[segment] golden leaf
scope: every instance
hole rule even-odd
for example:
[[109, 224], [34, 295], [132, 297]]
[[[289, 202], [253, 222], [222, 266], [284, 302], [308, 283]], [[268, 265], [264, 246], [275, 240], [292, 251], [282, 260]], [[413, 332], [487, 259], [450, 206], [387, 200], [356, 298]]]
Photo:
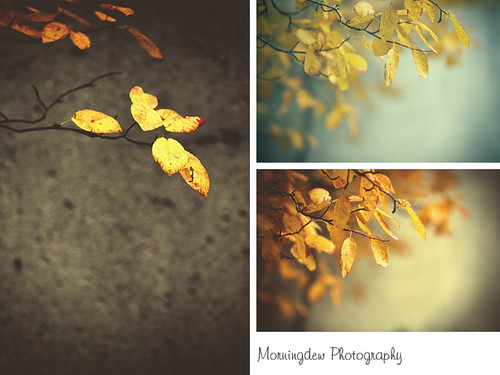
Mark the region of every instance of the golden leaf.
[[350, 67], [354, 69], [362, 72], [366, 72], [367, 70], [367, 63], [365, 59], [361, 56], [355, 53], [354, 53], [349, 52], [344, 55], [345, 57], [346, 62]]
[[148, 131], [156, 129], [163, 125], [163, 121], [161, 117], [155, 110], [140, 102], [131, 104], [131, 113], [133, 118], [139, 125], [143, 131]]
[[366, 177], [362, 177], [360, 184], [360, 194], [363, 198], [364, 206], [368, 211], [374, 211], [378, 203], [379, 198], [378, 189], [375, 184]]
[[87, 27], [91, 27], [91, 23], [85, 19], [65, 9], [58, 6], [57, 8], [59, 12], [69, 17], [83, 25]]
[[428, 62], [427, 57], [421, 50], [418, 50], [412, 49], [412, 52], [413, 58], [417, 72], [420, 77], [427, 78], [428, 76], [429, 66]]
[[75, 124], [84, 130], [95, 133], [118, 133], [123, 131], [120, 125], [117, 120], [110, 116], [100, 112], [93, 110], [88, 109], [84, 110], [77, 111], [71, 119]]
[[372, 232], [370, 228], [367, 220], [363, 214], [362, 215], [362, 211], [357, 211], [356, 210], [355, 215], [358, 225], [362, 231], [369, 235], [372, 235]]
[[112, 11], [115, 10], [120, 12], [126, 15], [127, 16], [132, 15], [135, 13], [133, 9], [127, 7], [123, 7], [114, 5], [107, 3], [101, 3], [100, 5], [101, 9], [108, 11]]
[[388, 52], [385, 64], [384, 70], [385, 80], [386, 86], [388, 86], [392, 83], [397, 71], [399, 64], [399, 52], [396, 44], [394, 44], [392, 48]]
[[375, 17], [373, 16], [375, 15], [371, 14], [364, 17], [362, 17], [357, 15], [349, 20], [347, 23], [350, 26], [357, 26], [366, 23], [370, 21]]
[[408, 20], [415, 22], [419, 20], [422, 14], [423, 10], [423, 5], [420, 1], [410, 0], [404, 0], [404, 5], [405, 7], [408, 11]]
[[318, 279], [310, 285], [307, 291], [307, 300], [311, 303], [317, 302], [323, 298], [326, 292], [326, 286], [324, 282], [320, 279]]
[[448, 16], [450, 20], [451, 20], [453, 24], [458, 38], [463, 45], [468, 49], [469, 49], [470, 41], [467, 33], [464, 27], [455, 17], [453, 13], [454, 12], [449, 11]]
[[64, 38], [71, 32], [71, 27], [67, 25], [57, 22], [51, 22], [46, 24], [42, 31], [42, 43], [47, 43], [56, 41]]
[[159, 137], [161, 138], [156, 139], [152, 147], [152, 154], [154, 159], [160, 166], [165, 173], [170, 176], [174, 174], [186, 166], [188, 159], [188, 154], [179, 142], [171, 138]]
[[271, 231], [267, 231], [264, 238], [262, 249], [262, 258], [265, 260], [273, 260], [280, 259], [281, 252], [281, 248], [279, 243]]
[[405, 45], [409, 47], [413, 46], [412, 45], [412, 43], [407, 31], [405, 29], [402, 24], [398, 24], [396, 29], [399, 40]]
[[398, 240], [398, 237], [394, 235], [394, 234], [387, 223], [386, 223], [382, 214], [380, 213], [384, 211], [382, 211], [377, 209], [373, 214], [373, 216], [377, 221], [385, 232], [390, 236], [395, 239]]
[[428, 0], [424, 0], [424, 7], [431, 22], [434, 22], [435, 13], [434, 9], [434, 5]]
[[317, 50], [313, 45], [309, 45], [306, 54], [304, 64], [304, 70], [306, 74], [311, 75], [309, 76], [314, 75], [320, 71], [322, 64], [323, 60], [322, 57]]
[[267, 230], [272, 229], [274, 228], [274, 224], [273, 219], [265, 215], [257, 214], [257, 226], [259, 230], [263, 230], [263, 231]]
[[101, 21], [106, 22], [116, 22], [116, 19], [102, 12], [98, 11], [94, 11], [94, 13]]
[[40, 31], [33, 28], [27, 25], [21, 24], [19, 24], [15, 23], [17, 24], [12, 24], [12, 29], [16, 30], [24, 34], [34, 38], [40, 38], [42, 37], [42, 33]]
[[385, 41], [391, 38], [394, 31], [395, 30], [399, 20], [399, 17], [397, 11], [394, 7], [391, 6], [385, 10], [382, 15], [381, 19], [379, 35], [382, 41]]
[[83, 49], [89, 48], [91, 43], [90, 40], [87, 35], [81, 32], [78, 32], [70, 31], [70, 38], [72, 41], [78, 48]]
[[303, 225], [300, 219], [296, 216], [290, 216], [288, 217], [287, 217], [284, 223], [284, 230], [293, 233], [299, 232]]
[[356, 242], [350, 237], [343, 242], [340, 257], [340, 266], [342, 277], [345, 277], [349, 273], [351, 269], [356, 256], [356, 252], [357, 248]]
[[163, 57], [159, 49], [154, 42], [151, 41], [151, 40], [141, 33], [134, 28], [125, 25], [125, 29], [131, 33], [139, 42], [144, 49], [154, 58], [158, 60], [162, 60], [164, 58]]
[[370, 243], [372, 250], [373, 255], [376, 261], [376, 263], [384, 267], [387, 267], [389, 259], [389, 255], [386, 243], [378, 238], [377, 236], [373, 236], [377, 238], [370, 238]]
[[373, 7], [370, 3], [363, 1], [359, 1], [355, 3], [353, 9], [356, 14], [360, 17], [366, 17], [370, 15], [374, 15], [375, 11]]
[[343, 188], [347, 185], [348, 181], [347, 181], [349, 173], [349, 170], [343, 169], [333, 169], [331, 175], [333, 186], [338, 189]]
[[417, 24], [415, 27], [415, 29], [424, 43], [431, 51], [436, 52], [437, 52], [427, 39], [423, 33], [422, 28]]
[[303, 44], [309, 45], [315, 42], [316, 40], [315, 36], [314, 35], [311, 31], [303, 29], [298, 29], [295, 33], [300, 42], [305, 43]]
[[302, 212], [306, 213], [307, 214], [312, 213], [317, 211], [322, 210], [326, 208], [330, 205], [330, 202], [329, 201], [325, 201], [323, 202], [318, 204], [316, 203], [310, 203], [306, 205], [306, 206], [302, 208]]
[[333, 254], [335, 250], [335, 246], [333, 242], [322, 236], [321, 235], [311, 234], [312, 235], [307, 235], [305, 238], [305, 242], [306, 246], [313, 248], [317, 249], [316, 250], [325, 252], [329, 254]]
[[408, 213], [411, 219], [413, 225], [419, 235], [425, 240], [426, 238], [426, 231], [424, 226], [418, 215], [415, 212], [410, 206], [405, 206], [404, 208]]
[[290, 250], [292, 254], [299, 262], [303, 264], [311, 271], [312, 271], [316, 268], [316, 264], [312, 255], [306, 253], [306, 247], [303, 238], [298, 235], [294, 235], [292, 238], [295, 243]]
[[330, 233], [330, 237], [333, 243], [338, 243], [343, 236], [345, 228], [350, 217], [351, 205], [350, 201], [348, 197], [343, 194], [337, 201], [334, 207], [332, 217], [332, 225], [329, 225], [328, 228]]
[[326, 189], [320, 188], [314, 188], [310, 190], [309, 190], [308, 194], [309, 198], [313, 203], [320, 204], [324, 202], [329, 202], [331, 201], [331, 197], [329, 193]]
[[336, 48], [337, 48], [342, 44], [343, 40], [343, 38], [341, 34], [337, 31], [331, 31], [327, 34], [326, 39], [326, 43], [327, 43], [329, 47]]
[[129, 94], [130, 100], [131, 98], [132, 103], [139, 103], [144, 105], [152, 109], [156, 108], [158, 104], [158, 100], [156, 96], [149, 94], [145, 93], [141, 87], [139, 86], [135, 86], [130, 90]]
[[179, 171], [181, 175], [186, 182], [190, 186], [204, 197], [206, 198], [208, 194], [210, 187], [210, 182], [208, 174], [206, 170], [197, 157], [188, 152], [188, 161], [186, 166]]
[[155, 111], [160, 115], [163, 120], [163, 125], [167, 131], [172, 132], [187, 133], [192, 132], [198, 129], [206, 120], [196, 116], [182, 116], [173, 110], [169, 109], [159, 109]]
[[372, 50], [375, 56], [382, 56], [386, 55], [391, 48], [392, 44], [377, 38], [374, 38], [372, 45]]
[[347, 78], [347, 64], [346, 59], [343, 52], [338, 49], [334, 51], [334, 54], [336, 58], [337, 66], [339, 73], [340, 77], [337, 78], [341, 78], [344, 80], [348, 79]]

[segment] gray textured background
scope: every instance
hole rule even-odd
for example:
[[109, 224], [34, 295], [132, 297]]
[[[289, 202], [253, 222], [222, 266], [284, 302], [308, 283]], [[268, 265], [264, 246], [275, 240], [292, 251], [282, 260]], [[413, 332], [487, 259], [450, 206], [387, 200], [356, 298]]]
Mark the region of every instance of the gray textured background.
[[[118, 4], [132, 6], [137, 13], [126, 21], [157, 43], [166, 57], [161, 63], [152, 59], [126, 31], [110, 29], [92, 34], [92, 47], [82, 53], [67, 40], [41, 46], [1, 40], [0, 45], [0, 111], [11, 117], [35, 118], [39, 110], [30, 85], [35, 84], [47, 103], [60, 93], [111, 70], [124, 73], [99, 82], [95, 87], [71, 95], [50, 113], [45, 125], [68, 120], [76, 110], [90, 108], [116, 115], [124, 128], [131, 123], [128, 92], [136, 84], [158, 97], [161, 107], [203, 117], [207, 122], [195, 133], [174, 137], [201, 160], [211, 177], [212, 188], [206, 201], [178, 176], [167, 177], [153, 161], [150, 149], [124, 141], [104, 141], [68, 132], [56, 131], [16, 134], [0, 129], [0, 374], [107, 374], [248, 373], [248, 251], [249, 92], [248, 1], [123, 1]], [[92, 20], [98, 1], [74, 4], [30, 1], [32, 5], [49, 12], [58, 3]], [[135, 130], [132, 134], [149, 141], [155, 137]]]

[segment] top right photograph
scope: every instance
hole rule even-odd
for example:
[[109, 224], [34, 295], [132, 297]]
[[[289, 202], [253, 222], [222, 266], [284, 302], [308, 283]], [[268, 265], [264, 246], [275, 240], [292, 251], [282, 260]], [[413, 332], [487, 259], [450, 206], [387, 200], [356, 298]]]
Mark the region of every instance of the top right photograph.
[[498, 103], [500, 80], [498, 73], [500, 22], [500, 1], [423, 0], [368, 0], [364, 1], [332, 0], [257, 0], [257, 162], [500, 162], [500, 107]]

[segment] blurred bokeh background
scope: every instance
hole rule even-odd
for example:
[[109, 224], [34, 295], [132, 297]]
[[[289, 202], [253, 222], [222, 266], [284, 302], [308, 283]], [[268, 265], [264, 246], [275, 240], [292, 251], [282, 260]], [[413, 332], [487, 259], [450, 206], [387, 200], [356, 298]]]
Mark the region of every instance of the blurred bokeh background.
[[[498, 79], [496, 62], [500, 60], [498, 16], [500, 12], [500, 2], [488, 0], [484, 1], [438, 1], [446, 9], [452, 9], [457, 18], [465, 26], [471, 40], [471, 46], [469, 52], [461, 46], [460, 56], [451, 67], [445, 58], [429, 58], [429, 76], [426, 80], [418, 77], [411, 55], [408, 51], [402, 51], [399, 68], [393, 83], [388, 90], [380, 88], [384, 85], [383, 62], [368, 53], [363, 54], [368, 63], [368, 72], [362, 75], [361, 82], [367, 91], [361, 96], [355, 93], [348, 94], [350, 104], [356, 107], [359, 136], [353, 140], [345, 121], [336, 129], [325, 129], [325, 116], [318, 117], [310, 110], [294, 111], [287, 117], [276, 119], [275, 115], [281, 105], [282, 95], [277, 92], [264, 102], [269, 110], [267, 114], [259, 116], [258, 161], [317, 161], [348, 162], [367, 161], [392, 162], [457, 162], [464, 161], [487, 162], [500, 160], [500, 151], [498, 147], [500, 132], [498, 121], [500, 110], [497, 104], [500, 83]], [[284, 131], [291, 128], [312, 134], [318, 144], [314, 148], [306, 140], [300, 150], [291, 146], [285, 150], [266, 129], [274, 123], [279, 124]], [[315, 77], [304, 79], [304, 86], [325, 104], [327, 113], [335, 101], [335, 95], [329, 86]], [[280, 1], [281, 6], [288, 9], [294, 8], [289, 1]]]
[[[47, 104], [63, 92], [113, 70], [124, 73], [98, 82], [95, 87], [74, 93], [50, 112], [45, 125], [68, 120], [76, 110], [89, 108], [116, 115], [124, 128], [131, 124], [129, 90], [137, 84], [158, 97], [161, 108], [171, 108], [184, 115], [198, 115], [207, 121], [196, 133], [172, 135], [201, 160], [210, 175], [211, 187], [207, 200], [190, 188], [178, 174], [169, 178], [152, 159], [151, 150], [125, 141], [103, 141], [68, 132], [54, 131], [17, 134], [0, 129], [0, 374], [183, 374], [204, 373], [231, 374], [248, 372], [249, 330], [248, 278], [249, 62], [249, 1], [121, 1], [119, 5], [132, 7], [137, 13], [125, 20], [156, 43], [165, 57], [161, 63], [151, 58], [128, 32], [111, 28], [90, 34], [92, 46], [81, 52], [68, 39], [45, 45], [13, 42], [11, 38], [22, 39], [20, 32], [9, 36], [3, 28], [0, 44], [0, 111], [12, 118], [35, 118], [40, 112], [31, 85], [35, 85]], [[98, 10], [100, 1], [55, 2], [47, 1], [15, 2], [16, 6], [28, 5], [52, 13], [58, 4], [97, 24], [93, 10]], [[151, 142], [155, 135], [133, 130], [131, 136]]]
[[[451, 192], [463, 197], [461, 203], [469, 214], [465, 216], [456, 211], [450, 217], [451, 234], [438, 235], [428, 227], [426, 242], [419, 237], [406, 214], [397, 212], [395, 217], [402, 224], [396, 233], [403, 243], [397, 248], [391, 249], [393, 245], [389, 246], [390, 258], [388, 268], [378, 267], [370, 254], [358, 255], [350, 272], [344, 279], [344, 292], [340, 306], [334, 306], [328, 294], [323, 300], [312, 304], [308, 315], [304, 319], [297, 315], [291, 319], [276, 316], [263, 308], [259, 313], [259, 328], [264, 331], [291, 330], [299, 326], [306, 331], [496, 331], [500, 330], [500, 278], [498, 271], [500, 264], [500, 235], [498, 229], [500, 222], [498, 187], [500, 180], [500, 172], [495, 170], [454, 170], [458, 183]], [[330, 258], [338, 263], [338, 255]]]

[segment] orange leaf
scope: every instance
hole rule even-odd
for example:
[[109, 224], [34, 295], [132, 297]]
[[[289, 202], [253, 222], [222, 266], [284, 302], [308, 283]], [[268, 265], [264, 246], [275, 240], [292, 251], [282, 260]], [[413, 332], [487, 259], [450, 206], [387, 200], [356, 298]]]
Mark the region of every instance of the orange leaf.
[[70, 26], [57, 22], [50, 22], [43, 28], [42, 33], [42, 43], [47, 43], [56, 41], [65, 38], [69, 34], [71, 30]]
[[135, 29], [131, 27], [125, 25], [125, 29], [131, 33], [139, 42], [144, 49], [154, 58], [158, 60], [162, 60], [164, 58], [163, 57], [159, 49], [154, 42], [153, 42], [148, 38], [144, 35]]
[[100, 5], [101, 9], [108, 11], [111, 11], [116, 10], [121, 12], [127, 16], [129, 15], [133, 15], [135, 13], [133, 9], [127, 7], [123, 7], [114, 5], [107, 3], [101, 3]]
[[349, 236], [343, 243], [341, 251], [340, 260], [340, 265], [342, 277], [344, 277], [348, 274], [352, 267], [356, 254], [357, 246], [354, 240]]
[[70, 38], [75, 45], [79, 48], [82, 49], [86, 49], [90, 47], [90, 40], [85, 33], [70, 31]]
[[158, 105], [158, 101], [156, 96], [149, 94], [145, 93], [141, 87], [139, 86], [135, 86], [130, 90], [129, 95], [132, 102], [133, 103], [139, 103], [144, 105], [153, 109]]
[[186, 182], [190, 186], [204, 197], [206, 198], [208, 194], [210, 187], [210, 182], [208, 174], [203, 166], [197, 157], [188, 152], [188, 161], [185, 167], [180, 170], [180, 173]]
[[161, 137], [155, 140], [152, 147], [152, 154], [154, 159], [160, 166], [165, 173], [170, 176], [176, 173], [186, 166], [188, 162], [188, 154], [180, 143], [174, 139]]
[[117, 133], [122, 132], [122, 128], [116, 119], [105, 114], [97, 111], [87, 109], [78, 111], [75, 114], [71, 119], [76, 125], [85, 130], [90, 132], [99, 133]]
[[158, 113], [149, 107], [141, 103], [133, 103], [131, 106], [131, 113], [134, 119], [139, 125], [143, 131], [148, 131], [156, 129], [162, 125], [162, 119]]
[[57, 6], [59, 12], [73, 19], [83, 25], [87, 27], [91, 27], [91, 23], [83, 18], [65, 9], [58, 6], [58, 8]]
[[42, 33], [40, 31], [33, 28], [27, 25], [16, 24], [12, 24], [12, 28], [24, 34], [34, 38], [40, 38], [42, 37]]
[[31, 22], [49, 22], [53, 20], [55, 18], [56, 14], [45, 13], [38, 10], [34, 8], [29, 7], [27, 8], [34, 13], [26, 15], [25, 16], [24, 14], [23, 19]]
[[98, 11], [94, 11], [95, 14], [101, 21], [106, 22], [116, 22], [116, 19], [102, 12]]
[[324, 296], [326, 292], [326, 285], [320, 278], [313, 283], [311, 285], [308, 289], [307, 292], [307, 300], [312, 303], [316, 302], [322, 299]]
[[172, 110], [168, 109], [158, 109], [157, 111], [163, 120], [163, 125], [167, 131], [172, 132], [187, 133], [192, 132], [198, 129], [206, 120], [196, 116], [187, 116], [183, 117], [176, 112]]

